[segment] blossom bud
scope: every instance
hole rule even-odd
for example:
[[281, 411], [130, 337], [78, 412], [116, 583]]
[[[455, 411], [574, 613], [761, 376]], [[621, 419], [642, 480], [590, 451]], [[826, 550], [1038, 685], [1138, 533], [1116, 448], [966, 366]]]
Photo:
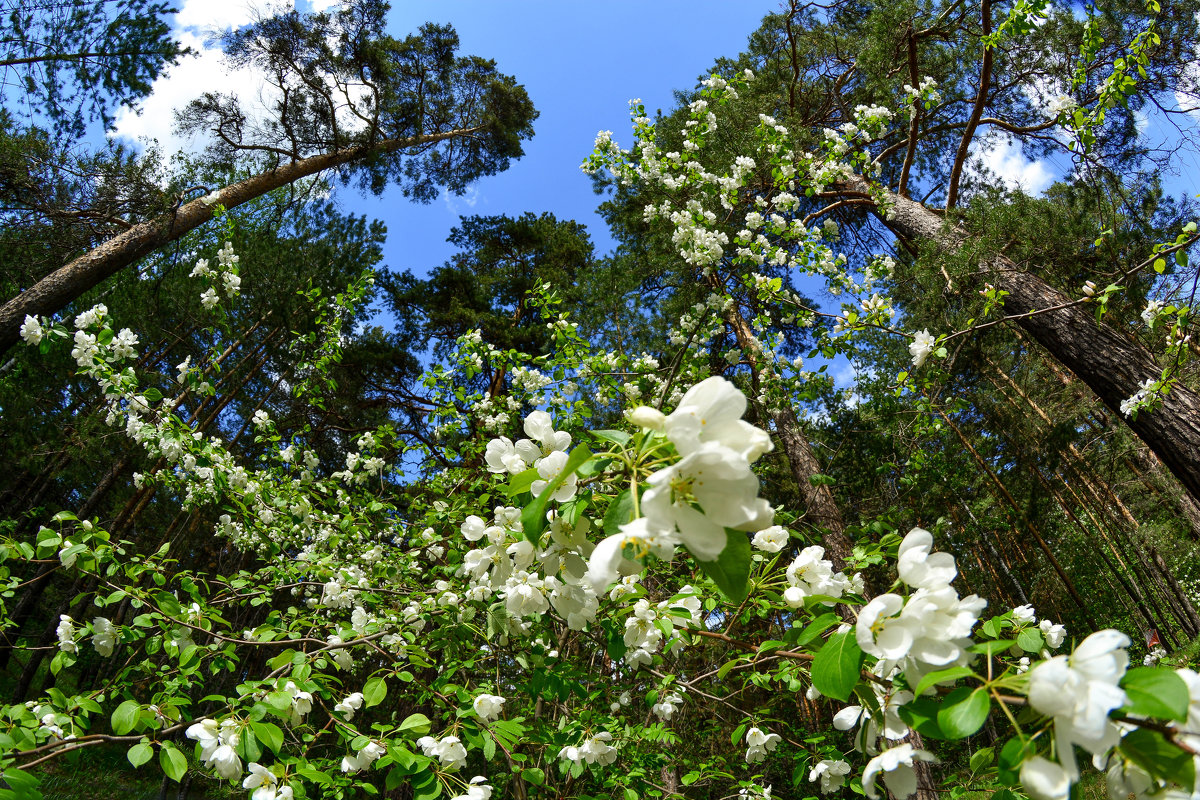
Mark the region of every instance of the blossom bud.
[[629, 412], [628, 418], [630, 422], [640, 427], [660, 432], [665, 431], [666, 417], [661, 411], [648, 406], [639, 406]]

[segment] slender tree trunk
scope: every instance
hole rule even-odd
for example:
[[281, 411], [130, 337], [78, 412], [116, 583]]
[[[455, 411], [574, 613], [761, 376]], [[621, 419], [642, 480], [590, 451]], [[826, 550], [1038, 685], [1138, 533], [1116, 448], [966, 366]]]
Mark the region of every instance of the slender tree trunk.
[[1163, 559], [1156, 549], [1150, 548], [1150, 556], [1166, 582], [1170, 590], [1181, 602], [1182, 609], [1188, 620], [1193, 637], [1200, 635], [1200, 616], [1184, 590], [1172, 573]]
[[[1032, 520], [1025, 519], [1025, 525], [1048, 560], [1068, 593], [1079, 608], [1085, 615], [1090, 626], [1096, 628], [1087, 610], [1086, 604], [1078, 593], [1073, 582], [1048, 546], [1040, 532]], [[938, 414], [956, 434], [982, 471], [987, 475], [1004, 500], [1018, 517], [1022, 516], [1020, 509], [1012, 495], [961, 431], [945, 413], [939, 410]]]
[[[798, 418], [791, 404], [787, 404], [775, 411], [759, 408], [760, 416], [768, 418], [773, 422], [794, 479], [806, 505], [806, 519], [820, 530], [827, 557], [839, 568], [852, 553], [852, 545], [845, 533], [845, 525], [839, 508], [827, 484], [813, 485], [812, 477], [821, 474], [820, 465], [804, 434]], [[763, 365], [761, 351], [756, 338], [735, 304], [726, 313], [726, 318], [742, 351], [754, 372], [756, 384], [768, 376], [761, 374], [770, 368]], [[714, 274], [709, 282], [718, 291], [725, 291]]]
[[47, 316], [56, 313], [82, 294], [136, 261], [209, 221], [217, 204], [232, 208], [301, 179], [338, 166], [379, 156], [405, 148], [432, 144], [477, 133], [482, 128], [475, 127], [400, 139], [391, 139], [304, 158], [261, 173], [223, 188], [215, 196], [188, 202], [156, 218], [132, 227], [57, 270], [0, 306], [0, 353], [4, 353], [19, 340], [19, 329], [27, 315]]
[[[1190, 493], [1200, 495], [1200, 395], [1182, 386], [1175, 386], [1156, 409], [1139, 413], [1135, 420], [1120, 414], [1120, 404], [1136, 393], [1144, 380], [1160, 378], [1162, 372], [1151, 353], [1107, 324], [1096, 322], [1088, 306], [1072, 305], [1072, 299], [1000, 254], [984, 258], [978, 266], [989, 282], [1006, 293], [1002, 306], [1008, 315], [1021, 315], [1013, 321], [1082, 381], [1147, 444]], [[968, 232], [945, 225], [943, 219], [920, 204], [883, 189], [891, 208], [880, 216], [890, 228], [906, 240], [929, 240], [954, 251], [970, 240]], [[845, 187], [854, 194], [867, 194], [869, 185], [858, 177], [846, 182]]]

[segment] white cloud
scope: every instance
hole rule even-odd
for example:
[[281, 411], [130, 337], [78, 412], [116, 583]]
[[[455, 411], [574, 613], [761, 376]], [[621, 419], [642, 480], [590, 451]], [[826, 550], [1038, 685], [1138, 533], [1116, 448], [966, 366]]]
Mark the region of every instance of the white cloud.
[[249, 3], [244, 0], [185, 0], [175, 19], [175, 29], [189, 29], [199, 33], [220, 32], [231, 28], [237, 29], [254, 21], [260, 12], [255, 3]]
[[183, 58], [155, 81], [151, 93], [134, 108], [123, 107], [118, 111], [110, 137], [145, 142], [157, 141], [167, 160], [175, 153], [192, 150], [196, 143], [193, 137], [182, 136], [175, 131], [175, 111], [207, 92], [258, 96], [265, 86], [262, 78], [249, 69], [229, 70], [219, 48], [205, 47], [202, 37], [190, 32], [177, 32], [180, 42], [196, 51], [196, 55]]
[[158, 141], [165, 161], [175, 153], [193, 151], [200, 143], [193, 137], [183, 137], [176, 132], [175, 112], [207, 92], [235, 94], [243, 101], [243, 105], [253, 108], [268, 90], [262, 76], [250, 69], [231, 70], [213, 37], [226, 30], [239, 28], [264, 15], [289, 11], [295, 5], [291, 0], [186, 0], [175, 18], [174, 34], [180, 43], [195, 52], [166, 70], [153, 84], [151, 93], [134, 108], [124, 107], [118, 110], [110, 136], [134, 142], [148, 143]]
[[468, 186], [462, 195], [455, 195], [445, 188], [442, 189], [441, 197], [448, 211], [455, 215], [460, 215], [466, 209], [474, 209], [482, 196], [475, 186]]
[[992, 135], [976, 141], [972, 146], [972, 160], [978, 159], [988, 174], [997, 178], [1010, 190], [1020, 189], [1029, 194], [1036, 195], [1040, 194], [1054, 182], [1055, 176], [1044, 160], [1032, 161], [1024, 157], [1019, 145], [1009, 137]]

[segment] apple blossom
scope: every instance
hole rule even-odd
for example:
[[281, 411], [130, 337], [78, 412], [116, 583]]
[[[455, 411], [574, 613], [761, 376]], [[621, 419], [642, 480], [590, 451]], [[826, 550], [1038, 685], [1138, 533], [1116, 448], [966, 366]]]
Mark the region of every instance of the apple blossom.
[[918, 761], [937, 762], [936, 756], [924, 750], [914, 748], [911, 744], [905, 743], [889, 749], [870, 760], [863, 773], [862, 784], [866, 796], [872, 800], [876, 800], [879, 795], [876, 781], [882, 771], [885, 786], [899, 800], [906, 800], [917, 791], [917, 779], [914, 763]]
[[473, 699], [473, 708], [475, 713], [483, 723], [489, 722], [499, 717], [506, 701], [503, 697], [487, 694], [482, 694]]
[[822, 759], [809, 771], [808, 780], [812, 782], [820, 781], [820, 790], [823, 794], [827, 794], [841, 787], [850, 771], [850, 764], [843, 760]]

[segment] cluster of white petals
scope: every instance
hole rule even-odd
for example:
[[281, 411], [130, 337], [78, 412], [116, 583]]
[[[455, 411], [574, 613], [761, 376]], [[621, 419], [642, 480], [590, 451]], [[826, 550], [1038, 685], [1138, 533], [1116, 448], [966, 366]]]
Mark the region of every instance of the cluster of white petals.
[[255, 762], [247, 764], [248, 774], [242, 784], [243, 788], [252, 790], [250, 800], [293, 800], [294, 792], [288, 784], [280, 786], [276, 777], [269, 769]]
[[476, 776], [471, 779], [464, 793], [455, 796], [450, 800], [490, 800], [493, 790], [491, 786], [487, 784], [487, 778], [484, 776]]
[[240, 726], [236, 721], [228, 719], [219, 723], [214, 719], [204, 718], [189, 727], [184, 734], [188, 737], [198, 742], [201, 748], [201, 760], [220, 777], [227, 780], [235, 780], [242, 775], [242, 765], [237, 750], [240, 740]]
[[424, 736], [417, 740], [417, 744], [421, 747], [425, 755], [439, 760], [442, 767], [448, 771], [453, 771], [465, 766], [467, 758], [467, 752], [459, 737], [451, 735], [439, 739], [431, 736]]
[[914, 748], [912, 744], [905, 743], [885, 751], [870, 760], [863, 773], [862, 784], [866, 796], [874, 800], [879, 796], [877, 780], [882, 772], [883, 781], [889, 792], [900, 800], [905, 800], [917, 791], [916, 761], [937, 762], [937, 757], [925, 750]]
[[950, 584], [958, 574], [953, 555], [932, 551], [933, 540], [929, 532], [915, 527], [900, 544], [898, 568], [901, 581], [917, 590], [906, 598], [894, 593], [886, 593], [873, 598], [859, 613], [856, 628], [856, 638], [862, 650], [885, 662], [885, 668], [898, 667], [904, 671], [910, 685], [915, 685], [928, 671], [970, 663], [971, 631], [986, 604], [985, 600], [974, 595], [962, 599]]
[[757, 763], [763, 761], [769, 753], [775, 749], [782, 737], [775, 733], [767, 733], [756, 727], [752, 727], [747, 730], [745, 738], [747, 746], [745, 757], [746, 763]]
[[847, 593], [861, 593], [863, 589], [862, 577], [856, 573], [851, 579], [839, 571], [834, 571], [832, 562], [824, 557], [825, 549], [817, 544], [803, 549], [786, 571], [788, 586], [783, 595], [785, 601], [792, 609], [803, 606], [806, 598], [814, 596], [825, 598], [821, 602], [826, 605], [832, 605], [834, 599], [840, 598]]
[[607, 732], [601, 732], [586, 739], [579, 746], [569, 745], [561, 748], [558, 755], [560, 759], [564, 759], [577, 764], [597, 764], [604, 766], [614, 763], [617, 756], [617, 749], [608, 743], [614, 738]]
[[843, 760], [822, 759], [809, 771], [808, 780], [812, 782], [820, 781], [820, 790], [823, 794], [827, 794], [842, 787], [851, 769], [850, 764]]
[[484, 722], [489, 722], [499, 717], [503, 709], [506, 699], [499, 696], [487, 694], [482, 694], [473, 699], [473, 710], [480, 720]]
[[367, 742], [357, 754], [344, 756], [341, 762], [340, 768], [343, 773], [353, 774], [368, 768], [372, 763], [386, 753], [386, 748], [379, 742], [372, 740]]
[[1126, 635], [1114, 630], [1101, 630], [1087, 637], [1070, 656], [1060, 655], [1038, 663], [1029, 670], [1027, 689], [1029, 701], [1034, 709], [1053, 718], [1059, 759], [1067, 774], [1073, 779], [1079, 777], [1073, 754], [1075, 744], [1096, 755], [1104, 753], [1117, 744], [1121, 735], [1117, 727], [1108, 717], [1110, 712], [1126, 703], [1126, 694], [1119, 684], [1128, 667], [1129, 657], [1126, 649], [1131, 642]]
[[726, 528], [755, 533], [771, 526], [775, 512], [765, 499], [758, 497], [759, 482], [750, 465], [773, 447], [768, 433], [740, 419], [748, 406], [745, 396], [728, 380], [715, 375], [695, 385], [685, 393], [673, 414], [663, 416], [652, 408], [636, 409], [633, 415], [646, 426], [662, 432], [683, 458], [651, 475], [641, 502], [642, 517], [622, 526], [619, 532], [599, 543], [589, 562], [588, 578], [597, 593], [631, 570], [624, 551], [631, 548], [636, 556], [668, 554], [680, 543], [700, 561], [715, 561], [727, 544]]

